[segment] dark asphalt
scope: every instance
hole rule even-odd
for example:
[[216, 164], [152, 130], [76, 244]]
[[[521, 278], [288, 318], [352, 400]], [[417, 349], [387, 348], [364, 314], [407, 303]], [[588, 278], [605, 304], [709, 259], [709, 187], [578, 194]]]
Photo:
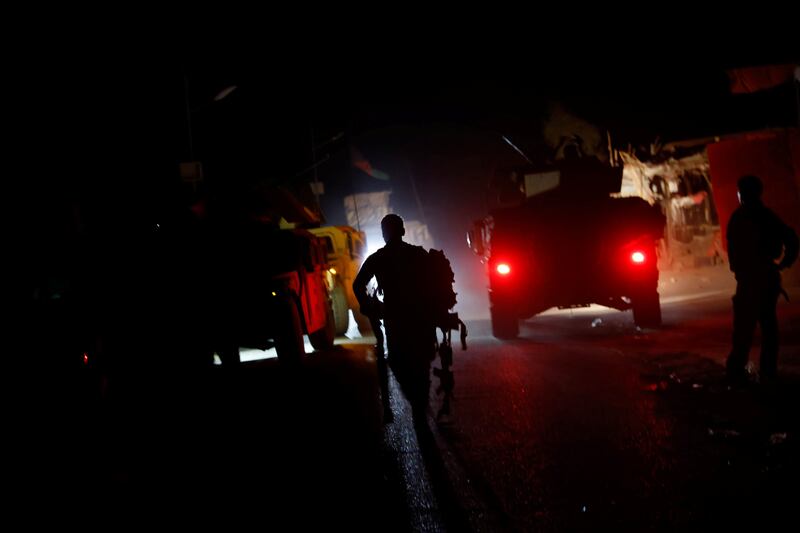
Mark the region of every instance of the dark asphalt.
[[730, 303], [728, 294], [711, 294], [691, 299], [676, 298], [665, 306], [665, 327], [658, 331], [636, 331], [629, 313], [588, 309], [547, 314], [525, 322], [520, 340], [504, 342], [490, 338], [488, 321], [471, 323], [472, 341], [469, 351], [457, 354], [455, 366], [457, 388], [452, 417], [437, 427], [448, 447], [494, 518], [491, 526], [477, 516], [472, 518], [473, 529], [536, 531], [596, 531], [725, 530], [742, 525], [762, 528], [778, 524], [793, 530], [800, 522], [794, 506], [800, 491], [795, 482], [800, 472], [800, 418], [796, 409], [800, 395], [798, 319], [800, 305], [783, 303], [780, 310], [785, 345], [781, 365], [785, 382], [774, 390], [754, 385], [730, 391], [722, 381], [724, 357], [729, 347]]
[[[722, 383], [722, 363], [728, 347], [730, 302], [724, 291], [709, 290], [694, 299], [665, 298], [663, 330], [636, 331], [629, 313], [591, 309], [547, 314], [525, 322], [520, 340], [503, 342], [490, 338], [488, 321], [472, 321], [469, 351], [455, 354], [456, 391], [451, 416], [430, 423], [431, 432], [416, 436], [406, 404], [393, 381], [394, 423], [383, 425], [373, 354], [368, 344], [348, 344], [307, 356], [302, 372], [288, 373], [274, 359], [244, 364], [233, 373], [217, 367], [201, 373], [162, 371], [149, 362], [125, 383], [117, 382], [103, 402], [85, 395], [72, 376], [48, 373], [12, 377], [19, 394], [11, 404], [6, 456], [7, 506], [21, 513], [31, 529], [41, 522], [94, 525], [109, 529], [124, 527], [214, 527], [282, 530], [457, 531], [599, 531], [726, 530], [738, 526], [796, 528], [800, 445], [800, 348], [797, 304], [781, 304], [784, 351], [779, 365], [786, 380], [774, 390], [754, 385], [731, 390]], [[434, 410], [440, 400], [432, 391]]]

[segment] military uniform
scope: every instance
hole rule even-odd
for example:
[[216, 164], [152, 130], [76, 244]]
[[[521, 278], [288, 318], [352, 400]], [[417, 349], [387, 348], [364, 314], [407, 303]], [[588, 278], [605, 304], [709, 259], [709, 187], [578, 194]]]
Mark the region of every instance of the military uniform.
[[375, 276], [384, 300], [384, 323], [386, 328], [389, 365], [410, 403], [417, 420], [423, 415], [428, 405], [430, 381], [430, 363], [434, 356], [435, 332], [430, 309], [425, 304], [427, 253], [422, 247], [411, 245], [403, 241], [391, 242], [367, 258], [352, 285], [364, 313], [368, 314], [369, 303], [366, 290], [367, 284]]
[[[795, 232], [770, 210], [759, 202], [753, 205], [742, 205], [733, 213], [727, 229], [729, 264], [736, 277], [737, 287], [733, 300], [734, 321], [733, 326], [733, 346], [727, 361], [727, 375], [733, 379], [745, 378], [745, 367], [747, 363], [756, 325], [761, 324], [761, 339], [760, 374], [765, 381], [776, 377], [778, 349], [778, 328], [776, 310], [777, 299], [782, 292], [779, 269], [791, 266], [798, 254], [798, 238]], [[784, 258], [776, 264], [782, 253]]]

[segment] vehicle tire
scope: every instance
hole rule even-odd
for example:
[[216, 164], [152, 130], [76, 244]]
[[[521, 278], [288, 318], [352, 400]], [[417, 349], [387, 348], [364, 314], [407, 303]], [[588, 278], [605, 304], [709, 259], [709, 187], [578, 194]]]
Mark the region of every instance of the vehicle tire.
[[636, 325], [641, 328], [659, 328], [662, 324], [662, 320], [659, 295], [655, 289], [651, 291], [645, 292], [641, 295], [633, 298], [632, 305], [634, 321]]
[[279, 361], [282, 365], [291, 366], [295, 366], [300, 364], [305, 353], [302, 323], [299, 310], [296, 303], [293, 298], [286, 296], [280, 304], [284, 307], [279, 311], [279, 317], [275, 339], [275, 345]]
[[331, 303], [328, 303], [326, 311], [326, 321], [325, 326], [314, 332], [309, 334], [309, 340], [314, 349], [319, 351], [331, 349], [333, 347], [336, 334], [336, 326], [334, 318], [334, 311], [332, 310]]
[[492, 332], [495, 337], [499, 339], [515, 339], [519, 334], [519, 319], [512, 310], [496, 306], [492, 306], [490, 311], [492, 324]]
[[346, 294], [344, 288], [340, 285], [336, 285], [331, 294], [332, 305], [332, 309], [335, 327], [335, 335], [338, 336], [344, 335], [347, 331], [349, 326], [349, 309]]

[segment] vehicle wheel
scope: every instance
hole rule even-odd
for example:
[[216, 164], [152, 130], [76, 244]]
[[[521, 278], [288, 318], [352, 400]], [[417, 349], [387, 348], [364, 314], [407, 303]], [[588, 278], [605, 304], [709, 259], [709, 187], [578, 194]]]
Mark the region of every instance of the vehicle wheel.
[[495, 337], [499, 339], [512, 339], [517, 337], [519, 333], [519, 320], [515, 313], [509, 309], [505, 309], [497, 306], [492, 306], [490, 311], [492, 324], [492, 332]]
[[632, 305], [634, 321], [636, 325], [641, 328], [657, 328], [661, 326], [662, 320], [659, 296], [658, 291], [654, 290], [633, 298]]
[[326, 350], [333, 347], [336, 334], [336, 326], [334, 318], [335, 316], [330, 303], [329, 303], [326, 310], [326, 322], [324, 327], [314, 332], [309, 334], [309, 339], [311, 344], [315, 350]]
[[302, 323], [298, 307], [294, 300], [290, 297], [287, 297], [281, 302], [284, 307], [279, 314], [280, 317], [277, 326], [277, 333], [275, 339], [276, 349], [279, 361], [284, 365], [292, 366], [299, 365], [305, 352], [304, 345]]
[[335, 328], [335, 334], [338, 336], [344, 335], [348, 329], [349, 323], [349, 311], [347, 299], [344, 288], [340, 285], [336, 285], [331, 294], [332, 305]]

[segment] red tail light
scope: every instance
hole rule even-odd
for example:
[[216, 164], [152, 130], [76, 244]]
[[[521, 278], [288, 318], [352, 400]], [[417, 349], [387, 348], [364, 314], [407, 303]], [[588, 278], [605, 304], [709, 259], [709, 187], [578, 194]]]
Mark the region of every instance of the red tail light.
[[500, 263], [496, 265], [496, 270], [499, 274], [504, 275], [508, 275], [511, 271], [511, 270], [510, 266], [506, 263]]
[[641, 264], [645, 262], [646, 261], [646, 257], [644, 253], [640, 251], [636, 251], [631, 254], [631, 261], [636, 264]]
[[88, 353], [84, 352], [83, 357], [83, 362], [86, 366], [87, 365], [89, 360], [88, 355]]

